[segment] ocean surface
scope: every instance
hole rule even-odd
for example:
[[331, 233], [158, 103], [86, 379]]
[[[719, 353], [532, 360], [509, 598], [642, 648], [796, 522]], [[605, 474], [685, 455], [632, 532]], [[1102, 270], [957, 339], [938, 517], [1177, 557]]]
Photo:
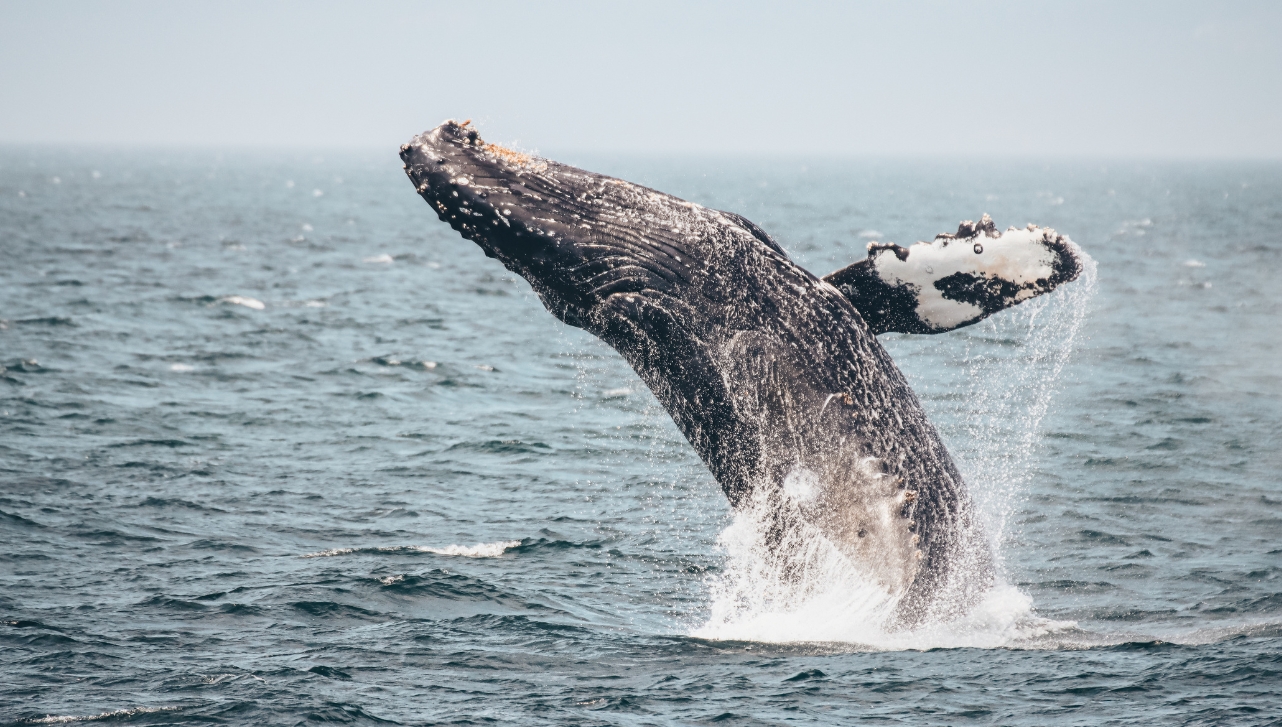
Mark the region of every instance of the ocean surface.
[[12, 148], [0, 149], [0, 723], [685, 725], [880, 724], [928, 725], [1279, 724], [1282, 712], [1282, 163], [1083, 162], [581, 157], [566, 160], [749, 217], [775, 236], [797, 261], [820, 276], [862, 257], [870, 239], [910, 244], [989, 212], [1001, 228], [1033, 222], [1068, 233], [1095, 261], [1078, 282], [970, 328], [938, 336], [883, 335], [967, 477], [998, 555], [999, 586], [964, 620], [891, 634], [840, 563], [805, 584], [769, 582], [713, 479], [637, 377], [607, 346], [549, 316], [526, 285], [439, 222], [404, 177], [394, 147], [381, 154]]

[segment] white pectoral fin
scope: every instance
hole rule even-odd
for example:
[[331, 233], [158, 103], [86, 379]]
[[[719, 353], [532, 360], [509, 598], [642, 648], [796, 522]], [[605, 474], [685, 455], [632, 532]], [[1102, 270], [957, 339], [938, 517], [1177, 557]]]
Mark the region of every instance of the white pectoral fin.
[[1080, 251], [1072, 241], [1052, 230], [1031, 225], [999, 232], [987, 214], [979, 222], [963, 221], [955, 234], [940, 234], [929, 242], [919, 242], [906, 248], [891, 244], [870, 243], [868, 259], [826, 277], [846, 294], [875, 332], [939, 333], [975, 323], [993, 313], [1049, 291], [1076, 278], [1082, 269]]

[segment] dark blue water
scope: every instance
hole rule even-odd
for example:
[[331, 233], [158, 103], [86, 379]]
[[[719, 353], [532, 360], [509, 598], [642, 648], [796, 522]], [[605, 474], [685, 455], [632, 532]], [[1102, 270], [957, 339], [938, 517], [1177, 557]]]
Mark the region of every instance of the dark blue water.
[[869, 238], [912, 243], [988, 211], [1001, 226], [1037, 222], [1070, 234], [1098, 263], [1098, 274], [973, 328], [937, 337], [885, 336], [969, 479], [999, 553], [1002, 586], [965, 621], [886, 635], [845, 573], [829, 572], [795, 593], [762, 579], [717, 486], [652, 397], [611, 349], [551, 318], [523, 283], [437, 221], [404, 179], [394, 149], [383, 155], [6, 149], [0, 161], [0, 724], [100, 719], [133, 724], [835, 724], [1268, 724], [1282, 719], [1282, 164], [1022, 163], [574, 159], [570, 160], [750, 217], [819, 275], [859, 258]]

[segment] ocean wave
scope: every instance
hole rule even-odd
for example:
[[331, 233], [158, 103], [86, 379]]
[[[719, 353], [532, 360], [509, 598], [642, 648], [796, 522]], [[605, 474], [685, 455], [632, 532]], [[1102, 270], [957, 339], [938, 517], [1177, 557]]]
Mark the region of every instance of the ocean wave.
[[214, 303], [226, 303], [246, 307], [255, 310], [263, 310], [267, 307], [262, 301], [248, 296], [231, 295], [218, 298]]
[[293, 608], [312, 616], [328, 618], [375, 618], [381, 616], [379, 612], [347, 604], [330, 601], [300, 601], [289, 604]]
[[175, 706], [167, 707], [137, 707], [110, 711], [97, 714], [84, 716], [66, 715], [51, 715], [43, 717], [20, 720], [18, 724], [64, 724], [69, 723], [113, 720], [117, 720], [149, 714], [176, 711], [182, 708]]
[[0, 510], [0, 522], [6, 523], [9, 527], [37, 528], [44, 528], [45, 526], [37, 522], [18, 515]]
[[523, 541], [515, 540], [480, 543], [470, 546], [453, 544], [442, 547], [419, 546], [415, 545], [395, 546], [341, 548], [331, 549], [305, 554], [301, 557], [308, 558], [343, 556], [353, 554], [382, 553], [429, 553], [439, 555], [479, 558], [493, 558], [501, 556], [508, 550], [522, 545]]

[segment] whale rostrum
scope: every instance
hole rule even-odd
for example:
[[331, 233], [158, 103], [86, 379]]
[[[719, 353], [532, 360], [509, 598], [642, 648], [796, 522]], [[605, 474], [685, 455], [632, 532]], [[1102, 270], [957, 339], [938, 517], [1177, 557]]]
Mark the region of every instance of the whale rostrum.
[[587, 330], [616, 349], [642, 378], [708, 467], [735, 509], [762, 505], [771, 513], [766, 527], [784, 562], [796, 528], [816, 529], [898, 602], [893, 626], [903, 627], [965, 609], [987, 589], [991, 575], [988, 551], [959, 472], [906, 380], [875, 336], [881, 332], [937, 333], [966, 325], [1074, 279], [1082, 268], [1076, 246], [1066, 238], [1033, 226], [998, 233], [989, 217], [911, 247], [873, 243], [865, 259], [821, 279], [797, 265], [769, 235], [739, 215], [704, 207], [648, 188], [486, 143], [469, 123], [446, 122], [401, 147], [406, 174], [440, 219], [529, 283], [547, 309], [561, 321]]

